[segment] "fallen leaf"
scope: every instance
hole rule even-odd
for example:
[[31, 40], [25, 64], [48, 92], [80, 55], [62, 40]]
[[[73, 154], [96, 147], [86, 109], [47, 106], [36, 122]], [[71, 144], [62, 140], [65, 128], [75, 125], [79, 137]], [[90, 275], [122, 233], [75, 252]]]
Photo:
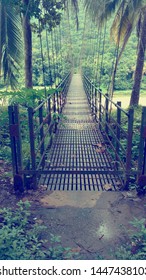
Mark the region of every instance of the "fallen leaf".
[[44, 223], [43, 220], [39, 219], [38, 220], [37, 218], [36, 223], [40, 225]]
[[70, 157], [75, 158], [78, 156], [74, 154]]
[[94, 143], [91, 145], [96, 146], [98, 147], [101, 148], [105, 145], [101, 143], [96, 143], [94, 144]]
[[97, 148], [96, 151], [98, 153], [104, 153], [106, 149], [103, 147], [101, 148]]
[[105, 191], [112, 191], [112, 185], [110, 184], [105, 184], [103, 187]]
[[81, 251], [81, 248], [77, 247], [79, 248], [72, 248], [71, 251], [72, 253], [76, 253], [77, 251], [77, 253]]

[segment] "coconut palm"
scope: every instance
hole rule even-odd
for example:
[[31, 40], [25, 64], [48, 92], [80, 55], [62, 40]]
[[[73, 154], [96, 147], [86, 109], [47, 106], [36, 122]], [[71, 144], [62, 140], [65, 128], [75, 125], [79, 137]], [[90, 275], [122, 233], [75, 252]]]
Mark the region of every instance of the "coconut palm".
[[30, 19], [29, 6], [30, 8], [30, 0], [22, 0], [23, 5], [22, 20], [23, 31], [24, 45], [24, 58], [25, 80], [25, 87], [27, 88], [31, 88], [33, 87], [32, 76], [32, 33]]
[[98, 23], [102, 23], [106, 19], [111, 16], [111, 14], [115, 13], [114, 20], [111, 29], [111, 36], [117, 44], [121, 46], [119, 54], [116, 61], [113, 78], [114, 81], [114, 76], [116, 72], [116, 68], [123, 51], [133, 30], [137, 25], [138, 45], [138, 50], [136, 68], [134, 78], [134, 82], [131, 96], [130, 105], [138, 105], [140, 92], [140, 88], [142, 77], [144, 62], [146, 43], [146, 1], [142, 0], [115, 0], [111, 1], [107, 0], [101, 1], [92, 0], [92, 1], [88, 0], [84, 0], [85, 6], [88, 12], [91, 14], [93, 19]]

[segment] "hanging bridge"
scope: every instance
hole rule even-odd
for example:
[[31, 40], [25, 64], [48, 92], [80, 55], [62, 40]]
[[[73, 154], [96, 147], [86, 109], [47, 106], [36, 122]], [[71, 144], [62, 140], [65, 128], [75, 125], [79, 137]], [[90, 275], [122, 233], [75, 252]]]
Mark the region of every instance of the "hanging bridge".
[[[19, 105], [9, 106], [9, 116], [12, 157], [14, 180], [14, 184], [18, 185], [17, 180], [22, 179], [22, 185], [31, 187], [35, 189], [39, 185], [45, 185], [48, 190], [95, 190], [99, 191], [104, 190], [119, 190], [127, 187], [130, 181], [130, 175], [134, 176], [138, 174], [139, 170], [143, 168], [143, 151], [145, 140], [143, 136], [144, 123], [146, 118], [146, 112], [144, 108], [143, 113], [143, 122], [141, 132], [141, 146], [138, 165], [138, 169], [134, 169], [132, 162], [132, 144], [134, 112], [131, 108], [128, 112], [122, 109], [120, 102], [115, 103], [109, 98], [108, 94], [103, 94], [101, 90], [97, 89], [87, 77], [83, 75], [83, 81], [80, 74], [73, 74], [69, 73], [60, 84], [54, 93], [44, 100], [35, 108], [30, 107], [22, 110]], [[23, 155], [23, 138], [22, 134], [24, 117], [21, 112], [27, 110], [26, 115], [28, 119], [28, 129], [24, 132], [28, 135], [29, 147], [29, 155], [27, 161]], [[127, 129], [123, 128], [121, 124], [123, 116], [126, 119]], [[111, 117], [110, 112], [111, 104], [115, 109], [115, 117]]]
[[[136, 182], [137, 177], [146, 173], [146, 107], [143, 107], [141, 125], [137, 141], [138, 159], [134, 159], [133, 148], [134, 109], [123, 110], [121, 101], [114, 103], [109, 92], [109, 85], [113, 86], [118, 60], [119, 46], [115, 48], [111, 69], [107, 76], [104, 65], [104, 53], [106, 42], [107, 23], [105, 23], [104, 31], [99, 27], [96, 34], [95, 28], [90, 20], [87, 25], [85, 20], [82, 42], [79, 54], [77, 48], [76, 50], [79, 56], [74, 58], [72, 51], [76, 48], [76, 44], [72, 45], [72, 39], [69, 18], [69, 14], [66, 20], [61, 23], [63, 27], [55, 28], [50, 32], [46, 29], [45, 39], [43, 32], [39, 31], [40, 49], [42, 65], [43, 82], [45, 89], [45, 97], [40, 100], [38, 105], [30, 107], [16, 104], [9, 106], [9, 121], [14, 185], [15, 189], [31, 188], [35, 189], [40, 185], [46, 186], [48, 190], [95, 190], [99, 191], [110, 190], [120, 190], [127, 189], [132, 181]], [[72, 70], [73, 66], [77, 69], [81, 66], [81, 74], [74, 74]], [[103, 92], [100, 88], [101, 85], [107, 86], [107, 93]], [[51, 88], [52, 92], [47, 95], [46, 87]], [[90, 59], [88, 67], [85, 62], [86, 57]], [[64, 50], [64, 42], [67, 42], [68, 48]], [[46, 43], [46, 57], [43, 48]], [[66, 33], [63, 30], [68, 29]]]
[[[109, 170], [114, 170], [112, 159], [106, 149], [102, 135], [96, 122], [93, 117], [91, 110], [88, 103], [87, 97], [84, 91], [80, 74], [74, 74], [69, 89], [65, 106], [63, 112], [66, 117], [65, 121], [59, 125], [51, 150], [48, 157], [49, 164], [46, 166], [49, 172], [41, 177], [40, 184], [43, 185], [47, 185], [50, 190], [103, 190], [106, 184], [110, 184], [112, 189], [116, 189], [116, 185], [121, 181], [119, 177], [113, 174], [108, 174]], [[102, 172], [103, 170], [103, 174], [99, 174]]]

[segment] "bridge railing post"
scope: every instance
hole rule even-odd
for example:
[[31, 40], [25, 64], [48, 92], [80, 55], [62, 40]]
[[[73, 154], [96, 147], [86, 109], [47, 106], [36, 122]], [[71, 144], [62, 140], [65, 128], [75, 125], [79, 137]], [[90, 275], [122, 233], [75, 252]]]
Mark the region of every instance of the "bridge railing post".
[[56, 93], [55, 91], [53, 98], [53, 113], [56, 113]]
[[36, 171], [36, 160], [35, 145], [35, 141], [34, 126], [33, 113], [33, 109], [34, 108], [30, 107], [28, 109], [28, 117], [29, 131], [30, 147], [31, 164], [31, 165], [33, 172], [33, 184], [35, 189], [37, 186], [37, 179], [35, 171]]
[[48, 97], [48, 125], [50, 125], [51, 121], [51, 99], [52, 98]]
[[133, 131], [134, 115], [134, 109], [132, 108], [129, 109], [128, 120], [128, 136], [127, 143], [126, 160], [126, 169], [125, 173], [126, 171], [125, 182], [125, 189], [128, 189], [129, 185], [130, 176], [131, 168], [132, 152], [132, 145]]
[[97, 115], [98, 111], [98, 103], [97, 92], [97, 88], [95, 88], [95, 117], [97, 122], [98, 118]]
[[88, 80], [86, 80], [86, 93], [88, 101], [89, 104], [89, 99], [90, 89], [90, 85]]
[[[42, 167], [46, 166], [45, 165], [45, 158], [43, 156], [45, 148], [44, 141], [44, 128], [42, 124], [43, 124], [43, 107], [42, 105], [39, 109], [39, 117], [40, 131], [40, 138], [41, 144], [40, 149], [40, 153], [43, 158], [42, 163]], [[39, 105], [42, 103], [40, 100]]]
[[17, 105], [13, 105], [15, 106], [9, 106], [8, 108], [9, 120], [10, 138], [11, 145], [12, 161], [13, 174], [14, 184], [14, 189], [17, 190], [24, 190], [24, 178], [22, 174], [23, 165], [22, 160], [22, 149], [21, 134], [20, 123], [19, 110], [19, 106]]
[[91, 97], [91, 108], [93, 115], [94, 113], [94, 104], [95, 106], [94, 101], [94, 93], [95, 87], [94, 89], [94, 85], [92, 82], [91, 86], [92, 84]]
[[89, 81], [85, 79], [86, 83], [86, 93], [89, 104], [90, 104], [90, 85]]
[[8, 107], [9, 119], [10, 137], [11, 145], [12, 159], [13, 175], [20, 174], [22, 170], [22, 149], [21, 136], [20, 127], [19, 110], [19, 106], [17, 105], [13, 105], [15, 106], [10, 106]]
[[146, 107], [143, 107], [142, 110], [141, 126], [140, 137], [139, 150], [138, 167], [138, 176], [141, 175], [142, 175], [146, 174], [146, 152], [145, 154], [146, 146]]
[[60, 105], [59, 102], [59, 94], [57, 89], [56, 93], [56, 97], [57, 109], [58, 114], [60, 110], [59, 105]]
[[101, 127], [102, 117], [102, 91], [100, 90], [98, 91], [99, 95], [99, 128], [101, 131], [102, 125]]
[[105, 99], [106, 97], [105, 104], [105, 131], [108, 136], [109, 129], [108, 129], [109, 115], [109, 103], [108, 94], [105, 94]]
[[62, 89], [59, 95], [59, 109], [60, 107], [59, 112], [60, 114], [62, 111]]
[[116, 159], [116, 164], [117, 170], [119, 166], [118, 165], [118, 157], [117, 155], [119, 155], [120, 148], [119, 141], [120, 143], [121, 132], [120, 128], [121, 124], [121, 108], [120, 110], [121, 106], [121, 102], [117, 102], [117, 120], [116, 133], [116, 156], [115, 161]]
[[90, 90], [89, 103], [92, 110], [92, 91], [93, 87], [92, 86], [92, 82], [90, 80]]

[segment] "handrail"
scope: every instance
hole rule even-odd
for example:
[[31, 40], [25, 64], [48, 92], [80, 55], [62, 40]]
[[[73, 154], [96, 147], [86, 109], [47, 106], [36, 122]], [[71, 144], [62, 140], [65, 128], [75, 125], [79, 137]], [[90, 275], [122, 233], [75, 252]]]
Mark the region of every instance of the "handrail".
[[63, 85], [65, 81], [66, 81], [70, 74], [71, 73], [68, 73], [56, 88], [55, 90], [54, 88], [54, 93], [51, 95], [50, 95], [41, 102], [37, 107], [33, 109], [33, 111], [35, 114], [37, 110], [38, 111], [41, 107], [42, 106], [46, 103], [44, 102], [46, 102], [50, 99], [52, 98], [55, 93], [56, 92], [60, 89], [61, 85]]
[[[82, 75], [84, 87], [90, 107], [95, 118], [99, 125], [99, 129], [104, 133], [111, 148], [108, 152], [114, 152], [115, 156], [115, 162], [119, 162], [122, 167], [125, 174], [125, 181], [127, 182], [129, 179], [129, 175], [131, 171], [132, 166], [131, 161], [132, 163], [132, 137], [133, 131], [134, 113], [134, 109], [130, 109], [127, 113], [121, 106], [121, 102], [116, 103], [109, 97], [108, 93], [103, 93], [102, 90], [97, 88], [94, 84], [85, 74]], [[114, 105], [117, 111], [116, 118], [112, 123], [111, 110], [112, 105]], [[127, 132], [121, 125], [123, 116], [127, 117]], [[125, 145], [121, 144], [121, 140], [127, 141]], [[119, 167], [117, 164], [117, 170]], [[111, 157], [113, 158], [113, 153]], [[114, 123], [114, 126], [111, 125]]]
[[129, 116], [129, 114], [122, 108], [116, 103], [108, 96], [108, 93], [104, 94], [101, 89], [97, 88], [92, 82], [89, 78], [88, 79], [86, 75], [84, 75], [84, 77], [90, 84], [94, 86], [95, 90], [97, 90], [99, 92], [107, 99], [116, 107], [120, 109], [126, 116]]
[[[45, 168], [46, 153], [51, 147], [54, 133], [56, 131], [59, 119], [57, 116], [54, 121], [54, 113], [61, 114], [65, 103], [67, 94], [71, 79], [71, 71], [65, 77], [58, 86], [53, 94], [48, 96], [45, 100], [39, 102], [38, 106], [36, 108], [30, 107], [26, 107], [25, 118], [25, 123], [27, 122], [25, 133], [28, 141], [27, 142], [28, 146], [27, 148], [27, 157], [24, 158], [23, 149], [26, 150], [23, 140], [22, 130], [24, 132], [24, 117], [19, 110], [19, 104], [9, 106], [9, 120], [11, 132], [11, 143], [13, 167], [13, 175], [20, 174], [25, 176], [22, 176], [22, 182], [24, 179], [24, 186], [27, 180], [26, 170], [29, 170], [29, 177], [31, 174], [31, 170], [35, 171], [35, 174], [32, 174], [32, 183], [34, 188], [37, 188], [37, 183], [38, 175], [37, 171], [41, 172]], [[62, 87], [59, 95], [58, 90]]]

